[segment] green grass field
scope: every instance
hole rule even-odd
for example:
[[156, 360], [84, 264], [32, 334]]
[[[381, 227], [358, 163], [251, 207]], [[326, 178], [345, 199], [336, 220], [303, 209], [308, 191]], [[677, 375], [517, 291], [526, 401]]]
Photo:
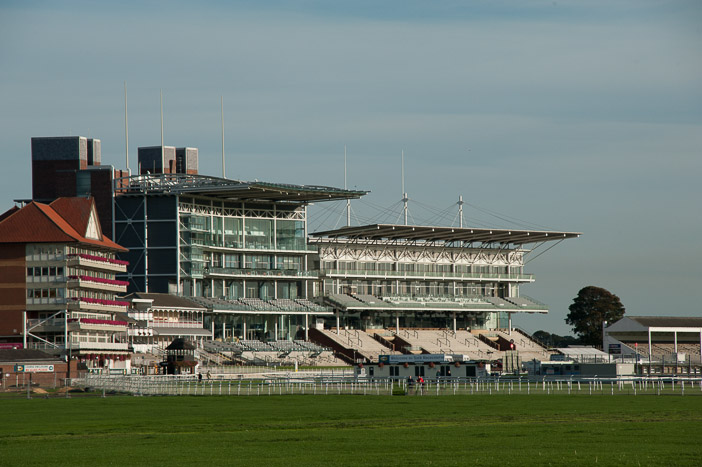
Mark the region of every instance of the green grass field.
[[0, 400], [3, 416], [0, 431], [0, 466], [41, 465], [149, 465], [422, 465], [701, 465], [702, 397], [661, 396], [487, 395], [443, 397], [331, 396], [203, 397], [110, 397]]

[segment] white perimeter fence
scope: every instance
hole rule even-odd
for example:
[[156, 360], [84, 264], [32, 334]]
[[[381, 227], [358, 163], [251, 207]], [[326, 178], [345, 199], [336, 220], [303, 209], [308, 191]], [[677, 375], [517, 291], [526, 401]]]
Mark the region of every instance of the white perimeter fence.
[[358, 395], [417, 395], [430, 396], [492, 394], [514, 395], [547, 394], [614, 395], [702, 395], [702, 377], [663, 377], [575, 378], [554, 377], [530, 378], [450, 378], [427, 380], [424, 384], [389, 378], [357, 379], [348, 376], [310, 375], [290, 373], [286, 375], [280, 374], [262, 375], [258, 378], [221, 378], [200, 380], [196, 377], [178, 375], [170, 376], [125, 376], [91, 375], [71, 381], [72, 386], [87, 388], [96, 391], [142, 395], [236, 396], [353, 394]]

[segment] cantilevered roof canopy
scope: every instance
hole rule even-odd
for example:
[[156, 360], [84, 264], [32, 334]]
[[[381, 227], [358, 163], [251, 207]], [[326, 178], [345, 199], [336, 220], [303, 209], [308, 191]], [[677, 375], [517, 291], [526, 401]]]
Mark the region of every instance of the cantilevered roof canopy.
[[402, 225], [375, 224], [371, 225], [347, 227], [334, 230], [312, 233], [311, 236], [319, 237], [376, 240], [411, 240], [433, 242], [443, 242], [490, 243], [519, 245], [560, 240], [579, 237], [581, 233], [573, 232], [543, 231], [472, 228], [437, 227]]
[[238, 200], [285, 201], [305, 203], [315, 201], [353, 199], [359, 198], [369, 191], [351, 190], [323, 186], [282, 184], [256, 181], [252, 182], [240, 181], [202, 175], [184, 174], [156, 174], [152, 175], [139, 175], [115, 179], [115, 194], [138, 194], [149, 193], [205, 195], [222, 199]]

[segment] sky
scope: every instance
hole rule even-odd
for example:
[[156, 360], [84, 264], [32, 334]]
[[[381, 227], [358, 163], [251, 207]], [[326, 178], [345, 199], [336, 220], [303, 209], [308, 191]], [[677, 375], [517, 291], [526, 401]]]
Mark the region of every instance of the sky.
[[[5, 0], [0, 3], [0, 151], [0, 200], [6, 208], [31, 195], [30, 137], [80, 135], [102, 140], [102, 163], [125, 168], [124, 90], [127, 85], [130, 166], [136, 167], [137, 146], [160, 145], [160, 91], [163, 95], [165, 145], [198, 147], [201, 173], [221, 176], [221, 98], [223, 102], [227, 178], [344, 187], [344, 145], [347, 149], [347, 186], [372, 192], [352, 205], [352, 223], [401, 223], [401, 155], [404, 150], [405, 191], [409, 194], [410, 224], [458, 225], [456, 201], [463, 195], [465, 226], [546, 229], [583, 233], [582, 237], [531, 252], [525, 270], [537, 278], [521, 292], [550, 305], [550, 314], [515, 316], [515, 324], [530, 332], [542, 329], [559, 334], [571, 333], [564, 321], [573, 298], [583, 286], [600, 286], [619, 296], [629, 315], [701, 316], [698, 288], [702, 278], [702, 214], [702, 2], [681, 0], [467, 1], [357, 1], [47, 2]], [[344, 226], [343, 203], [319, 203], [310, 208], [309, 230]]]

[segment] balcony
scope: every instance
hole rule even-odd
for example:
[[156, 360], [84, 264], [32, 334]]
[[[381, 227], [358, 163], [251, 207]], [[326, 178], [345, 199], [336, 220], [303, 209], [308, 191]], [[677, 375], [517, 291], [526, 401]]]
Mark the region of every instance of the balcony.
[[192, 238], [189, 243], [181, 240], [181, 246], [187, 247], [188, 246], [200, 247], [206, 249], [224, 249], [229, 250], [229, 249], [272, 252], [316, 252], [319, 248], [315, 245], [304, 244], [280, 245], [274, 247], [271, 243], [263, 242], [249, 241], [245, 243], [241, 242], [226, 241], [223, 243], [220, 241], [214, 241], [210, 239]]
[[119, 260], [101, 257], [101, 256], [85, 254], [69, 254], [67, 257], [67, 262], [68, 266], [77, 266], [81, 267], [101, 270], [105, 270], [113, 272], [125, 273], [129, 262]]
[[251, 277], [267, 277], [284, 279], [297, 278], [317, 278], [319, 274], [315, 271], [303, 271], [291, 269], [255, 269], [223, 268], [212, 267], [210, 268], [205, 268], [204, 271], [205, 276], [212, 277], [240, 277], [244, 278]]
[[61, 318], [39, 319], [27, 319], [27, 327], [28, 331], [35, 333], [40, 332], [59, 332], [63, 330], [65, 323], [64, 319], [62, 316]]
[[68, 319], [68, 329], [70, 332], [79, 331], [97, 331], [120, 332], [126, 331], [128, 323], [124, 321], [109, 320], [103, 319], [79, 318]]
[[440, 272], [387, 271], [348, 270], [346, 271], [332, 271], [328, 270], [320, 272], [319, 277], [340, 278], [359, 278], [377, 280], [381, 279], [390, 280], [400, 279], [415, 280], [448, 280], [469, 281], [512, 282], [534, 282], [534, 274], [468, 273]]
[[128, 302], [113, 300], [94, 299], [83, 297], [75, 297], [67, 299], [67, 308], [72, 311], [79, 310], [89, 310], [113, 312], [125, 312], [129, 304]]
[[119, 293], [126, 293], [129, 283], [125, 281], [106, 279], [82, 275], [78, 276], [69, 276], [67, 284], [68, 288], [75, 288], [77, 287], [87, 289], [96, 290]]
[[56, 310], [56, 311], [65, 309], [66, 305], [66, 299], [58, 297], [56, 298], [26, 298], [26, 308], [28, 311], [43, 310]]
[[96, 342], [72, 342], [69, 347], [70, 349], [75, 350], [100, 350], [123, 351], [128, 351], [129, 343]]

